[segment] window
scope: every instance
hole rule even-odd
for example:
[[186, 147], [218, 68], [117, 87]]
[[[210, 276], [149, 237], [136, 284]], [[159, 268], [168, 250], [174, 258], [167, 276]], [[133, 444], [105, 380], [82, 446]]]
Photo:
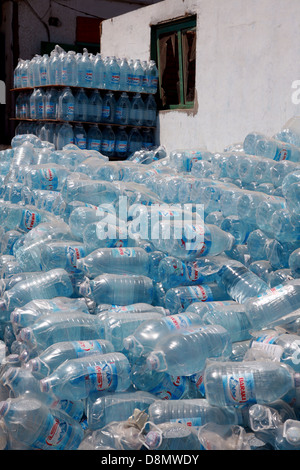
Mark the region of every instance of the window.
[[191, 108], [194, 106], [195, 88], [196, 37], [196, 16], [190, 16], [179, 20], [152, 26], [151, 33], [151, 58], [155, 60], [157, 64], [159, 72], [159, 91], [160, 105], [161, 109]]

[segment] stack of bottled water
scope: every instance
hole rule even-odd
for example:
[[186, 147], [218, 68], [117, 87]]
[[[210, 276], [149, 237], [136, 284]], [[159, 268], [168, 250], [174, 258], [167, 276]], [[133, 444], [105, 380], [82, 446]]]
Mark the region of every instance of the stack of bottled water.
[[39, 450], [145, 450], [149, 451], [252, 450], [300, 450], [300, 230], [299, 191], [300, 157], [300, 128], [294, 123], [291, 131], [287, 125], [272, 139], [255, 132], [247, 135], [244, 142], [232, 145], [220, 153], [213, 153], [204, 148], [174, 150], [168, 154], [162, 145], [152, 150], [134, 151], [128, 159], [113, 162], [96, 148], [84, 149], [78, 145], [62, 143], [60, 148], [34, 134], [18, 134], [12, 140], [10, 149], [0, 152], [0, 218], [2, 235], [0, 249], [0, 443], [2, 449]]

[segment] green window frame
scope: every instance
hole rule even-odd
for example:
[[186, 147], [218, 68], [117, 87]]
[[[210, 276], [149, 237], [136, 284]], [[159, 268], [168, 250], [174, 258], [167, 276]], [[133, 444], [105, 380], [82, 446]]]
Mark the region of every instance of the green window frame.
[[180, 19], [151, 26], [151, 59], [156, 61], [159, 73], [158, 104], [160, 109], [189, 109], [194, 107], [195, 93], [196, 37], [196, 15], [184, 17]]

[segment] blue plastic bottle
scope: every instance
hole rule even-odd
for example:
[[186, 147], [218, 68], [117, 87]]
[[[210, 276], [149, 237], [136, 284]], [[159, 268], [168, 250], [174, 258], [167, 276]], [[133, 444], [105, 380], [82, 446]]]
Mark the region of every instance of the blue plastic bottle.
[[48, 119], [55, 119], [57, 118], [58, 106], [59, 95], [58, 91], [54, 88], [50, 88], [50, 90], [46, 91], [45, 96], [45, 118]]
[[40, 63], [40, 85], [43, 86], [48, 85], [48, 68], [49, 58], [48, 54], [44, 54]]
[[168, 336], [157, 343], [155, 349], [148, 354], [147, 359], [148, 368], [160, 371], [165, 371], [172, 375], [190, 376], [204, 369], [207, 358], [225, 357], [229, 357], [232, 349], [232, 345], [229, 333], [222, 326], [216, 325], [201, 325], [190, 329], [182, 330]]
[[129, 124], [130, 117], [131, 105], [127, 92], [123, 92], [118, 100], [116, 104], [115, 121], [116, 123], [122, 125], [126, 126], [125, 125]]
[[115, 134], [113, 130], [112, 126], [108, 125], [103, 129], [102, 135], [101, 148], [101, 153], [106, 156], [109, 157], [114, 155], [115, 151]]
[[97, 339], [91, 340], [64, 341], [55, 343], [44, 350], [36, 357], [26, 363], [26, 369], [31, 371], [33, 375], [39, 378], [45, 377], [53, 373], [55, 369], [67, 360], [79, 358], [94, 354], [105, 354], [115, 351], [112, 345], [109, 341], [101, 339]]
[[139, 93], [142, 92], [143, 80], [144, 72], [140, 59], [136, 59], [134, 62], [133, 67], [133, 75], [132, 79], [131, 90], [137, 92], [135, 93]]
[[52, 409], [52, 410], [38, 400], [24, 397], [20, 397], [13, 399], [9, 399], [4, 402], [1, 402], [0, 413], [13, 440], [26, 446], [27, 449], [38, 450], [76, 450], [80, 444], [84, 436], [84, 432], [82, 427], [79, 423], [62, 411]]
[[153, 283], [150, 278], [142, 275], [131, 275], [125, 274], [121, 275], [115, 274], [104, 274], [90, 280], [87, 280], [80, 285], [79, 292], [83, 296], [93, 300], [96, 304], [107, 303], [118, 305], [125, 305], [142, 302], [145, 303], [152, 303], [153, 295]]
[[58, 119], [60, 119], [64, 121], [74, 121], [75, 119], [75, 99], [70, 87], [68, 87], [59, 95], [58, 106], [58, 111], [57, 115]]
[[125, 391], [130, 387], [130, 365], [128, 360], [122, 353], [113, 352], [105, 354], [96, 354], [82, 358], [68, 360], [62, 364], [51, 374], [40, 381], [41, 386], [41, 390], [48, 393], [51, 392], [59, 398], [77, 400], [84, 399], [88, 397], [90, 393], [100, 391], [108, 391], [112, 392]]
[[120, 90], [125, 92], [130, 90], [130, 83], [131, 69], [128, 63], [126, 58], [123, 58], [120, 63], [120, 86], [119, 88]]
[[74, 143], [78, 148], [83, 150], [87, 148], [87, 135], [83, 125], [78, 123], [74, 127]]
[[129, 121], [131, 125], [140, 126], [144, 125], [145, 105], [142, 98], [140, 93], [136, 93], [133, 97], [131, 101], [130, 114], [130, 121]]
[[115, 144], [115, 155], [121, 159], [126, 159], [128, 150], [128, 134], [127, 134], [125, 126], [120, 126], [117, 131], [116, 133]]
[[95, 57], [94, 68], [93, 83], [93, 87], [96, 88], [101, 89], [105, 88], [104, 83], [104, 78], [105, 66], [102, 58], [100, 53], [97, 53]]
[[119, 90], [120, 86], [120, 67], [117, 60], [115, 56], [111, 56], [106, 68], [106, 88], [110, 89], [111, 90]]
[[87, 134], [87, 149], [90, 150], [94, 150], [100, 152], [102, 140], [102, 133], [99, 128], [97, 124], [93, 124], [95, 125], [90, 125]]
[[87, 120], [90, 122], [94, 122], [98, 123], [101, 122], [102, 112], [102, 107], [103, 103], [102, 99], [98, 90], [94, 90], [89, 97], [88, 103], [88, 107]]
[[104, 95], [103, 99], [102, 108], [102, 112], [101, 121], [107, 123], [113, 123], [115, 122], [116, 102], [113, 92], [109, 91]]
[[78, 86], [81, 87], [85, 88], [85, 87], [89, 88], [93, 86], [93, 76], [94, 70], [93, 63], [90, 58], [89, 54], [87, 50], [84, 50], [84, 51], [77, 64], [78, 70]]
[[76, 53], [73, 51], [69, 51], [65, 56], [63, 60], [62, 69], [62, 84], [66, 86], [76, 86], [78, 77], [76, 56], [75, 58]]
[[77, 121], [87, 121], [89, 100], [83, 88], [80, 88], [80, 89], [75, 96], [74, 113], [74, 120]]

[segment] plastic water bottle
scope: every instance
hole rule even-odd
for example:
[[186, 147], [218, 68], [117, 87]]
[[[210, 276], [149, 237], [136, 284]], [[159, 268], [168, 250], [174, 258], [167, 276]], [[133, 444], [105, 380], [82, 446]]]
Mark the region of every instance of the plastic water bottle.
[[159, 371], [165, 371], [172, 375], [190, 376], [204, 369], [206, 360], [210, 358], [230, 357], [232, 345], [229, 333], [222, 326], [216, 325], [195, 326], [186, 330], [180, 330], [172, 335], [168, 335], [165, 339], [156, 344], [156, 348], [147, 355], [147, 363], [149, 368]]
[[131, 104], [127, 93], [123, 92], [118, 100], [116, 104], [115, 121], [117, 124], [124, 125], [124, 126], [129, 124], [131, 108]]
[[300, 432], [299, 421], [291, 419], [285, 421], [281, 427], [279, 427], [276, 433], [275, 444], [274, 443], [275, 450], [300, 450]]
[[155, 311], [151, 309], [150, 311], [136, 312], [127, 312], [125, 315], [123, 311], [109, 311], [97, 314], [103, 325], [105, 338], [112, 343], [115, 351], [124, 352], [124, 347], [123, 342], [126, 337], [130, 335], [143, 323], [151, 320], [160, 319], [162, 315], [159, 311]]
[[158, 69], [157, 69], [155, 61], [151, 60], [150, 59], [147, 73], [148, 73], [148, 83], [149, 85], [147, 93], [155, 94], [157, 92], [158, 84]]
[[113, 90], [119, 90], [120, 86], [120, 67], [117, 61], [115, 56], [112, 56], [109, 61], [106, 68], [106, 88]]
[[221, 362], [215, 361], [207, 364], [204, 373], [204, 380], [205, 396], [209, 403], [218, 407], [253, 404], [266, 404], [271, 403], [279, 399], [290, 390], [295, 388], [297, 380], [293, 371], [286, 366], [274, 361], [258, 361], [230, 362]]
[[136, 59], [134, 62], [133, 69], [133, 74], [132, 79], [131, 90], [137, 92], [135, 93], [140, 93], [142, 90], [144, 72], [140, 59]]
[[228, 216], [224, 218], [220, 226], [221, 229], [232, 234], [235, 240], [235, 244], [243, 244], [246, 242], [250, 232], [252, 232], [256, 227], [256, 225], [252, 225], [246, 222], [240, 217], [236, 215], [231, 215], [233, 216]]
[[[103, 219], [109, 220], [109, 213], [104, 210], [102, 212], [97, 206], [89, 207], [85, 205], [74, 208], [72, 211], [69, 218], [69, 226], [72, 233], [75, 239], [82, 240], [83, 232], [87, 225], [94, 222], [100, 221]], [[112, 216], [113, 221], [114, 216]]]
[[[218, 227], [214, 225], [205, 224], [199, 220], [194, 223], [188, 220], [184, 222], [175, 220], [171, 222], [162, 220], [153, 225], [153, 232], [155, 236], [152, 241], [156, 249], [183, 260], [193, 260], [197, 258], [209, 255], [215, 255], [231, 249], [234, 243], [234, 237], [229, 233], [222, 230]], [[168, 238], [165, 234], [170, 234]], [[163, 235], [158, 238], [161, 233]]]
[[94, 150], [100, 152], [102, 139], [102, 133], [99, 128], [97, 124], [92, 124], [91, 126], [90, 124], [87, 134], [87, 149], [90, 150]]
[[63, 296], [70, 297], [73, 293], [73, 288], [69, 276], [65, 270], [61, 269], [54, 269], [46, 272], [36, 273], [35, 276], [24, 281], [18, 283], [9, 290], [5, 292], [2, 298], [2, 304], [8, 313], [12, 312], [16, 308], [24, 305], [34, 299], [51, 298], [59, 296]]
[[192, 431], [190, 427], [185, 424], [179, 423], [170, 423], [163, 423], [158, 426], [150, 425], [151, 429], [144, 438], [144, 446], [150, 450], [163, 451], [171, 451], [186, 450], [191, 451], [200, 449], [200, 444], [197, 435]]
[[[34, 352], [35, 356], [40, 354], [46, 349], [55, 343], [69, 341], [86, 341], [103, 339], [104, 331], [100, 320], [96, 315], [88, 314], [83, 311], [57, 312], [49, 311], [37, 318], [35, 322], [28, 326], [21, 329], [18, 334], [18, 340], [22, 342], [27, 352]], [[28, 354], [24, 353], [21, 358], [23, 362], [28, 359]]]
[[138, 151], [142, 148], [143, 140], [140, 130], [137, 128], [132, 128], [128, 136], [128, 155], [129, 157], [133, 155], [137, 151]]
[[217, 280], [217, 275], [220, 269], [219, 265], [207, 258], [199, 258], [192, 261], [188, 261], [184, 262], [174, 257], [166, 256], [160, 262], [158, 268], [158, 277], [164, 288], [168, 289], [176, 286], [206, 284]]
[[265, 282], [268, 284], [269, 282], [269, 277], [270, 273], [274, 270], [271, 264], [268, 260], [259, 260], [253, 262], [249, 265], [249, 269], [253, 272]]
[[103, 103], [102, 99], [98, 90], [94, 90], [89, 97], [88, 106], [87, 120], [90, 122], [94, 122], [98, 123], [101, 122], [102, 112], [102, 103]]
[[249, 234], [247, 241], [248, 250], [250, 255], [253, 260], [263, 260], [267, 258], [266, 248], [268, 243], [271, 243], [272, 239], [267, 237], [265, 233], [261, 230], [260, 229], [256, 229]]
[[153, 283], [151, 279], [145, 276], [139, 275], [131, 275], [125, 274], [121, 275], [115, 274], [105, 274], [96, 277], [95, 279], [87, 280], [81, 284], [79, 290], [81, 295], [89, 298], [96, 302], [96, 304], [107, 303], [118, 305], [126, 305], [136, 303], [152, 303], [153, 295]]
[[299, 308], [300, 296], [300, 279], [296, 279], [284, 283], [266, 291], [259, 296], [248, 299], [245, 304], [245, 312], [252, 326], [252, 328], [257, 330], [270, 325], [283, 317], [288, 315]]
[[117, 131], [116, 133], [115, 140], [115, 155], [121, 159], [126, 159], [128, 152], [128, 134], [127, 134], [125, 126], [120, 126]]
[[23, 184], [24, 184], [31, 189], [40, 189], [45, 190], [58, 191], [61, 189], [64, 182], [70, 172], [62, 165], [58, 165], [54, 163], [55, 164], [49, 164], [33, 165], [29, 166], [24, 174], [24, 179]]
[[84, 125], [77, 123], [74, 127], [74, 142], [76, 146], [80, 149], [86, 149], [87, 145], [87, 137], [86, 132], [83, 126]]
[[299, 218], [300, 214], [300, 182], [298, 181], [290, 185], [287, 190], [285, 195], [287, 207], [291, 214], [292, 214]]
[[57, 115], [58, 119], [60, 119], [66, 121], [74, 121], [75, 115], [75, 99], [72, 92], [70, 87], [68, 87], [60, 94], [58, 102], [58, 110]]
[[218, 424], [237, 424], [239, 419], [239, 415], [237, 411], [234, 407], [218, 407], [212, 406], [205, 398], [200, 398], [196, 399], [166, 400], [157, 400], [149, 406], [149, 421], [158, 424], [168, 422], [176, 422], [183, 423], [189, 426], [193, 426], [198, 427], [211, 422]]
[[21, 80], [21, 87], [24, 88], [28, 87], [28, 74], [29, 60], [24, 60], [22, 66], [20, 70]]
[[40, 381], [41, 390], [47, 393], [51, 392], [60, 399], [66, 399], [79, 400], [87, 398], [90, 393], [100, 391], [120, 392], [125, 391], [130, 387], [130, 365], [128, 359], [121, 353], [113, 352], [105, 354], [95, 354], [86, 357], [69, 360], [63, 363], [51, 374]]
[[260, 440], [256, 440], [253, 444], [250, 445], [250, 440], [253, 436], [247, 432], [241, 425], [221, 425], [212, 422], [204, 425], [199, 428], [198, 435], [201, 450], [223, 451], [234, 450], [245, 450], [247, 451], [252, 450], [251, 445], [259, 449], [263, 444]]
[[81, 58], [80, 59], [77, 64], [78, 70], [78, 86], [84, 88], [84, 87], [88, 87], [89, 88], [93, 86], [93, 74], [94, 72], [93, 63], [90, 58], [89, 54], [87, 50], [84, 50], [84, 51]]
[[83, 88], [80, 88], [76, 95], [75, 94], [74, 113], [74, 120], [77, 121], [87, 121], [89, 100]]
[[155, 100], [152, 95], [149, 95], [145, 101], [144, 121], [144, 125], [147, 126], [154, 127], [156, 126], [157, 112], [157, 106]]
[[79, 341], [81, 340], [73, 341], [64, 341], [55, 343], [44, 350], [36, 357], [30, 360], [26, 364], [26, 369], [31, 371], [35, 377], [42, 378], [52, 374], [54, 370], [64, 362], [68, 360], [84, 357], [94, 354], [105, 354], [115, 351], [112, 345], [109, 341], [101, 339], [94, 339], [96, 340]]
[[104, 95], [103, 99], [102, 108], [102, 112], [101, 121], [107, 123], [113, 123], [115, 122], [116, 102], [113, 92], [109, 91]]
[[101, 149], [101, 153], [106, 156], [109, 157], [113, 156], [115, 152], [115, 134], [112, 128], [112, 126], [108, 125], [103, 130], [102, 134]]
[[133, 415], [135, 409], [143, 410], [146, 414], [150, 405], [155, 402], [156, 397], [149, 393], [144, 391], [134, 391], [132, 392], [124, 392], [112, 394], [108, 392], [92, 393], [88, 396], [86, 405], [87, 413], [87, 420], [89, 429], [92, 430], [100, 429], [111, 422], [120, 421], [126, 421], [129, 417]]
[[228, 263], [223, 265], [223, 267], [219, 273], [219, 283], [232, 299], [240, 303], [245, 303], [250, 298], [264, 294], [268, 289], [268, 285], [248, 268], [238, 261], [229, 261]]
[[21, 396], [17, 398], [7, 400], [1, 403], [0, 410], [0, 414], [5, 423], [9, 433], [13, 440], [27, 446], [27, 448], [34, 450], [38, 449], [43, 450], [76, 450], [80, 444], [84, 436], [84, 431], [80, 424], [65, 413], [58, 410], [50, 409], [38, 400]]
[[292, 252], [289, 257], [289, 267], [291, 271], [291, 274], [295, 276], [296, 277], [300, 277], [300, 249], [298, 248]]
[[105, 66], [102, 57], [100, 53], [97, 53], [95, 57], [94, 68], [93, 80], [93, 84], [94, 88], [102, 89], [105, 88], [104, 79]]
[[21, 86], [20, 68], [22, 63], [22, 59], [20, 58], [19, 57], [17, 65], [14, 70], [14, 88], [20, 88]]
[[66, 145], [75, 143], [74, 142], [74, 133], [72, 125], [68, 123], [63, 123], [60, 127], [57, 134], [57, 149], [59, 150], [63, 149]]
[[53, 269], [58, 268], [65, 269], [68, 273], [77, 274], [81, 272], [77, 267], [77, 260], [86, 255], [85, 248], [83, 243], [70, 240], [53, 240], [41, 245], [40, 250], [40, 265], [42, 270], [46, 272], [49, 269]]
[[229, 295], [225, 292], [223, 288], [219, 287], [217, 283], [206, 284], [189, 286], [180, 286], [172, 288], [167, 291], [165, 295], [165, 306], [169, 309], [172, 314], [181, 312], [187, 309], [188, 306], [195, 302], [206, 302], [222, 300], [226, 300], [230, 299]]
[[125, 91], [125, 92], [130, 90], [130, 81], [131, 69], [128, 63], [126, 58], [122, 58], [121, 62], [120, 63], [120, 84], [119, 88], [121, 91]]
[[123, 342], [125, 350], [129, 352], [135, 358], [148, 354], [155, 349], [157, 344], [175, 331], [184, 330], [188, 328], [194, 328], [198, 325], [202, 324], [200, 317], [195, 313], [189, 312], [179, 314], [169, 315], [165, 317], [146, 321], [136, 328], [133, 334], [126, 337]]
[[43, 86], [48, 85], [48, 66], [49, 58], [48, 54], [44, 54], [40, 63], [40, 85]]
[[[251, 133], [250, 135], [246, 136], [247, 142], [246, 148], [244, 143], [245, 152], [250, 154], [264, 157], [272, 159], [276, 161], [287, 160], [298, 162], [300, 161], [300, 150], [294, 145], [261, 135], [256, 136], [255, 134], [251, 137]], [[250, 138], [251, 138], [251, 144], [250, 143]]]
[[37, 88], [32, 94], [30, 98], [30, 115], [31, 119], [43, 119], [44, 117], [44, 92], [41, 88]]
[[58, 108], [59, 95], [57, 90], [54, 88], [50, 88], [50, 90], [46, 91], [45, 96], [45, 118], [48, 119], [55, 119], [57, 118]]
[[120, 190], [116, 186], [109, 182], [101, 180], [93, 180], [81, 173], [73, 173], [66, 178], [61, 191], [64, 199], [68, 203], [74, 201], [79, 201], [90, 204], [97, 205], [105, 204], [109, 203], [109, 204], [113, 203], [120, 194]]
[[49, 299], [35, 299], [21, 307], [14, 309], [10, 316], [11, 323], [15, 332], [21, 329], [31, 325], [43, 315], [51, 315], [58, 312], [62, 317], [67, 313], [76, 311], [89, 314], [89, 309], [87, 304], [83, 298], [70, 298], [61, 296]]
[[131, 125], [140, 126], [144, 125], [145, 105], [142, 98], [140, 93], [136, 93], [133, 97], [131, 101], [130, 116], [130, 121], [129, 121]]
[[150, 274], [150, 255], [142, 248], [137, 247], [135, 248], [103, 248], [92, 252], [85, 257], [77, 260], [77, 268], [83, 271], [88, 277], [93, 278], [105, 273], [126, 274], [140, 274], [146, 276]]
[[66, 86], [76, 86], [77, 84], [78, 75], [77, 68], [77, 64], [75, 55], [76, 55], [75, 51], [69, 51], [65, 56], [63, 60], [62, 67], [62, 84]]

